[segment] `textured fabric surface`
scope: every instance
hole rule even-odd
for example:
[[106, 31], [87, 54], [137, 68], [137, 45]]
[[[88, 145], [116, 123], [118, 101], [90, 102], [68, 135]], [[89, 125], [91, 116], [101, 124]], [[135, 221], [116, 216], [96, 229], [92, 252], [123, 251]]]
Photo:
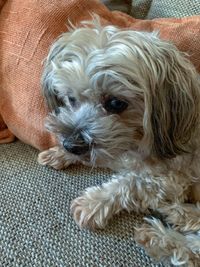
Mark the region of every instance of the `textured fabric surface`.
[[0, 11], [1, 9], [7, 0], [0, 0]]
[[152, 1], [153, 0], [133, 0], [132, 2], [131, 15], [136, 18], [139, 19], [145, 19], [147, 17]]
[[[152, 0], [151, 6], [147, 16], [146, 18], [149, 19], [159, 18], [161, 17], [165, 18], [170, 17], [175, 17], [179, 18], [189, 16], [196, 15], [200, 15], [200, 0]], [[150, 0], [145, 0], [148, 1]]]
[[128, 15], [131, 11], [131, 0], [101, 0], [101, 4], [102, 3], [108, 7], [109, 9], [113, 11], [116, 10], [127, 13]]
[[159, 31], [162, 38], [169, 40], [175, 43], [180, 50], [188, 52], [191, 56], [192, 61], [200, 70], [200, 16], [183, 19], [138, 20], [131, 17], [126, 14], [116, 11], [111, 12], [102, 4], [98, 1], [92, 0], [72, 0], [68, 1], [64, 0], [55, 1], [49, 0], [7, 0], [2, 9], [0, 15], [0, 43], [1, 47], [0, 52], [1, 61], [0, 68], [0, 113], [9, 130], [21, 140], [41, 150], [49, 147], [54, 144], [54, 140], [44, 129], [44, 119], [46, 115], [46, 111], [44, 101], [41, 95], [40, 81], [42, 70], [42, 63], [48, 52], [49, 47], [56, 38], [63, 32], [67, 30], [66, 22], [70, 19], [72, 23], [79, 24], [81, 20], [90, 19], [92, 12], [97, 13], [101, 18], [103, 24], [113, 24], [123, 28], [128, 27], [134, 30], [138, 30], [151, 31], [155, 30]]
[[132, 4], [131, 15], [136, 18], [141, 19], [146, 19], [163, 18], [174, 17], [179, 18], [183, 17], [196, 15], [200, 15], [200, 1], [198, 0], [132, 0]]
[[133, 213], [130, 214], [124, 213], [115, 217], [110, 223], [105, 230], [93, 232], [86, 230], [80, 230], [71, 217], [69, 210], [71, 200], [77, 196], [80, 191], [89, 186], [100, 183], [109, 178], [110, 172], [101, 169], [91, 170], [82, 166], [76, 167], [70, 167], [65, 171], [57, 171], [39, 166], [36, 161], [38, 151], [20, 142], [0, 146], [0, 247], [0, 266], [5, 267], [98, 267], [159, 267], [168, 265], [156, 264], [147, 256], [143, 250], [134, 243], [133, 235], [134, 233], [134, 226], [141, 223], [141, 217]]

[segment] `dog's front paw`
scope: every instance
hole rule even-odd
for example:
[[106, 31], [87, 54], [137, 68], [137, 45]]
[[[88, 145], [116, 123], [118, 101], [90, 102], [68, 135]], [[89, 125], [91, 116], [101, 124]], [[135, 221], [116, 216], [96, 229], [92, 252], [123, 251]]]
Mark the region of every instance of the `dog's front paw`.
[[54, 147], [47, 150], [40, 153], [39, 152], [38, 159], [38, 163], [42, 165], [45, 165], [53, 167], [53, 168], [58, 170], [63, 169], [68, 167], [72, 162], [71, 160], [66, 160], [63, 151], [58, 147]]
[[79, 197], [74, 200], [73, 201], [71, 207], [71, 212], [75, 221], [79, 226], [81, 228], [100, 229], [104, 228], [107, 223], [107, 222], [110, 217], [109, 215], [110, 207], [105, 203], [103, 203], [99, 200], [95, 200], [97, 199], [90, 198], [90, 196], [86, 194], [83, 194], [85, 195]]

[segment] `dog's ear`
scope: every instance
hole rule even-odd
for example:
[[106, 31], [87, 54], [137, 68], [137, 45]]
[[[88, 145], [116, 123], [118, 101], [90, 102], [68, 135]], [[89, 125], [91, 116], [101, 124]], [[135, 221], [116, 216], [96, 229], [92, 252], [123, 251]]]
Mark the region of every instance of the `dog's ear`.
[[46, 59], [44, 62], [44, 68], [41, 82], [42, 84], [42, 91], [46, 101], [47, 105], [50, 110], [56, 110], [56, 108], [63, 105], [62, 101], [63, 100], [59, 99], [58, 93], [56, 89], [56, 78], [55, 76], [57, 75], [59, 71], [59, 67], [60, 57], [62, 57], [62, 52], [65, 47], [67, 43], [68, 35], [70, 34], [66, 33], [65, 33], [57, 40], [55, 42], [50, 49], [50, 50]]
[[189, 61], [184, 54], [177, 50], [175, 46], [166, 42], [159, 41], [157, 48], [154, 44], [150, 51], [146, 51], [151, 54], [148, 68], [149, 77], [149, 88], [144, 93], [144, 97], [145, 107], [143, 123], [144, 131], [143, 146], [146, 145], [150, 148], [151, 152], [159, 158], [172, 158], [180, 154], [188, 151], [188, 146], [197, 126], [197, 119], [199, 115], [199, 97], [200, 85], [199, 76], [193, 65]]
[[52, 69], [51, 63], [47, 60], [45, 64], [45, 67], [42, 78], [42, 87], [43, 95], [46, 101], [48, 107], [50, 111], [55, 110], [56, 110], [57, 107], [62, 106], [62, 102], [59, 99], [57, 95], [57, 93], [52, 83], [51, 77]]

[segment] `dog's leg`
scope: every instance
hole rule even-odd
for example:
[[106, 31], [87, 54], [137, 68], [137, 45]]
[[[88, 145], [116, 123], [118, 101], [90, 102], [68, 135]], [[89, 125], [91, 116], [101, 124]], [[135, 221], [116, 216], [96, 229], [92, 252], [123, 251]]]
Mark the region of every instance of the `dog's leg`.
[[[119, 212], [123, 209], [129, 211], [133, 210], [137, 211], [144, 212], [150, 207], [156, 207], [162, 198], [162, 194], [157, 194], [150, 189], [149, 184], [143, 184], [140, 178], [136, 174], [128, 172], [129, 173], [119, 174], [113, 177], [113, 179], [109, 182], [105, 183], [101, 186], [93, 187], [86, 189], [83, 195], [75, 199], [72, 203], [71, 209], [74, 218], [76, 222], [80, 227], [96, 228], [103, 228], [111, 217]], [[158, 183], [156, 179], [155, 183]]]
[[68, 153], [62, 149], [58, 146], [54, 146], [56, 147], [51, 148], [40, 153], [39, 152], [38, 159], [38, 163], [42, 165], [47, 165], [59, 170], [59, 169], [63, 169], [68, 167], [71, 163], [72, 164], [76, 163], [77, 159], [74, 158], [72, 154]]
[[161, 221], [154, 218], [152, 219], [147, 219], [149, 224], [145, 224], [141, 227], [136, 229], [135, 234], [135, 238], [138, 243], [145, 247], [148, 253], [153, 257], [157, 258], [158, 260], [163, 259], [169, 259], [171, 263], [176, 266], [199, 266], [200, 258], [200, 204], [185, 204], [180, 202], [173, 204], [167, 204], [163, 206], [158, 208], [158, 210], [163, 216], [166, 223], [168, 223], [168, 226], [164, 226]]
[[197, 234], [189, 233], [183, 234], [176, 231], [176, 230], [169, 227], [165, 227], [160, 220], [153, 218], [151, 219], [147, 219], [147, 223], [146, 223], [139, 227], [135, 229], [135, 238], [136, 242], [143, 246], [149, 255], [153, 257], [158, 260], [164, 260], [169, 261], [173, 266], [192, 267], [198, 267], [200, 256], [199, 252], [200, 248], [200, 236]]
[[80, 227], [103, 228], [111, 217], [123, 209], [129, 211], [133, 210], [137, 212], [145, 212], [150, 208], [155, 210], [167, 202], [174, 203], [177, 196], [182, 200], [184, 197], [185, 192], [181, 186], [177, 186], [177, 184], [183, 182], [184, 178], [178, 173], [170, 173], [164, 176], [163, 174], [159, 175], [154, 173], [154, 170], [143, 168], [137, 172], [131, 171], [125, 171], [115, 175], [111, 181], [102, 185], [103, 186], [87, 188], [83, 195], [74, 200], [72, 204], [72, 211], [75, 221]]
[[166, 205], [158, 209], [160, 213], [162, 213], [166, 218], [166, 222], [175, 226], [176, 229], [180, 231], [200, 231], [200, 203], [195, 204], [189, 203], [174, 203], [176, 204]]

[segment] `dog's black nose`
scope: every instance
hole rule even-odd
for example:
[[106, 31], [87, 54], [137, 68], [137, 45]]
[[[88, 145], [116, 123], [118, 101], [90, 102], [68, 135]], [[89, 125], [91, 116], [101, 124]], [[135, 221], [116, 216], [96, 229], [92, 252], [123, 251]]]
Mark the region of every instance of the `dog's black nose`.
[[63, 143], [63, 147], [69, 152], [76, 155], [81, 155], [86, 153], [87, 151], [88, 153], [89, 148], [89, 144], [86, 143], [83, 138], [81, 134], [79, 134], [78, 138], [77, 138], [73, 141], [70, 139], [64, 139]]

